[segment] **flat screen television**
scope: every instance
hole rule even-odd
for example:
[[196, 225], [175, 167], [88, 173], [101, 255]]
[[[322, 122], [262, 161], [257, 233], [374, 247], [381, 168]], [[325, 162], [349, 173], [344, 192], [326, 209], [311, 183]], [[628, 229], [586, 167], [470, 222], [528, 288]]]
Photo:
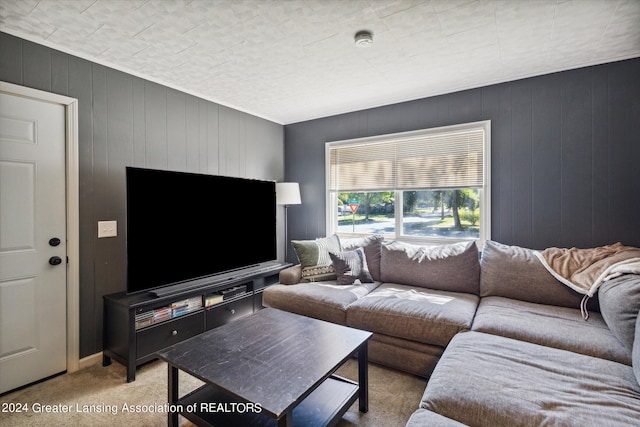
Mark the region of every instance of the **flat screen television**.
[[133, 293], [159, 289], [272, 261], [277, 259], [276, 232], [276, 205], [275, 182], [262, 180], [140, 168], [126, 167], [127, 256], [127, 293]]

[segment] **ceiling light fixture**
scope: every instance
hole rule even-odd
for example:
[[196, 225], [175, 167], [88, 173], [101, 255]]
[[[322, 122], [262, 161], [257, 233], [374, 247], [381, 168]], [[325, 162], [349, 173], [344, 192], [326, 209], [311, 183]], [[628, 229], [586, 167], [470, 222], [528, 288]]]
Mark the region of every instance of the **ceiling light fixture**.
[[371, 33], [371, 32], [364, 30], [356, 33], [354, 37], [355, 43], [357, 47], [361, 47], [362, 48], [371, 46], [373, 43], [373, 37]]

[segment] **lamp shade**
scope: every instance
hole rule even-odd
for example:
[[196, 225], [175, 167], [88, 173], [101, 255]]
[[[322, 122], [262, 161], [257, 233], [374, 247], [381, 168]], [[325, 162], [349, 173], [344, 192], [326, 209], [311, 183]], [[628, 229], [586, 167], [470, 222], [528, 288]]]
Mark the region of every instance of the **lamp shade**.
[[276, 203], [279, 205], [292, 205], [301, 204], [301, 200], [299, 187], [299, 183], [287, 182], [280, 183], [276, 183]]

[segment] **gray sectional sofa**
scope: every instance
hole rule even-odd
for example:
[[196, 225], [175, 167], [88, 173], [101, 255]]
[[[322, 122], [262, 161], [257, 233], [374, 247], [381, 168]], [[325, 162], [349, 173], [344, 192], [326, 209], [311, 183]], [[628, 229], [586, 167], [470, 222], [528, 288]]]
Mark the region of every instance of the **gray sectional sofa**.
[[588, 306], [589, 318], [585, 320], [580, 309], [582, 296], [554, 278], [530, 249], [486, 241], [480, 257], [475, 243], [462, 243], [432, 247], [422, 247], [394, 241], [386, 242], [377, 236], [342, 241], [341, 251], [349, 252], [362, 247], [373, 282], [339, 285], [333, 280], [300, 284], [302, 267], [298, 265], [282, 272], [279, 283], [264, 290], [263, 303], [268, 306], [373, 332], [369, 347], [370, 361], [428, 378], [426, 391], [406, 426], [543, 426], [612, 426], [640, 425], [640, 308], [640, 274], [624, 274], [603, 284]]

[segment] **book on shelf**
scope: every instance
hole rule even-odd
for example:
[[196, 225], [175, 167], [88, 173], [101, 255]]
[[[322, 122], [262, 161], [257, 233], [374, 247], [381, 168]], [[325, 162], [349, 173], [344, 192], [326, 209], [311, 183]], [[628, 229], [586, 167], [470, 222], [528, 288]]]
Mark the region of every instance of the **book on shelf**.
[[205, 305], [208, 308], [214, 305], [218, 304], [223, 301], [224, 297], [220, 294], [211, 294], [206, 297]]

